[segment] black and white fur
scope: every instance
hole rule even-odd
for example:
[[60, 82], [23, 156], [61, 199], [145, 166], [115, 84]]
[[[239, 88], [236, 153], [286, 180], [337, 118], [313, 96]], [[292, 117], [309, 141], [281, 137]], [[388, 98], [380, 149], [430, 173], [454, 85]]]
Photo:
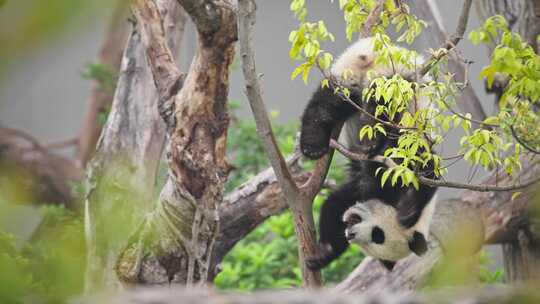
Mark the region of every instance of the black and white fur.
[[398, 217], [397, 210], [393, 207], [377, 199], [371, 199], [366, 201], [357, 203], [346, 211], [343, 216], [343, 222], [346, 222], [345, 236], [349, 243], [354, 243], [358, 245], [362, 248], [364, 253], [378, 259], [388, 270], [392, 270], [396, 262], [412, 253], [421, 255], [427, 251], [427, 239], [429, 235], [429, 229], [435, 206], [435, 202], [428, 204], [422, 211], [418, 221], [413, 228], [404, 229], [397, 219]]
[[[381, 188], [380, 175], [375, 174], [378, 168], [388, 166], [378, 160], [388, 147], [397, 145], [399, 131], [385, 126], [387, 137], [379, 135], [374, 141], [359, 140], [358, 135], [360, 129], [365, 123], [375, 124], [369, 117], [359, 114], [358, 110], [334, 92], [334, 88], [319, 86], [306, 107], [302, 117], [300, 145], [302, 153], [310, 159], [317, 159], [329, 152], [329, 143], [332, 131], [339, 124], [345, 122], [342, 134], [350, 151], [366, 153], [371, 160], [351, 161], [348, 180], [329, 196], [322, 206], [319, 224], [320, 235], [317, 254], [307, 260], [307, 266], [313, 269], [319, 269], [324, 267], [344, 252], [348, 245], [345, 235], [346, 224], [342, 221], [344, 213], [357, 202], [362, 203], [375, 198], [396, 211], [392, 216], [404, 231], [413, 229], [421, 218], [422, 213], [434, 194], [436, 188], [420, 185], [418, 192], [412, 187], [402, 187], [399, 183], [394, 187], [388, 182]], [[377, 100], [362, 102], [362, 90], [370, 84], [367, 74], [370, 70], [374, 77], [383, 76], [391, 77], [395, 73], [408, 76], [412, 71], [401, 65], [390, 67], [375, 65], [375, 59], [377, 55], [373, 50], [373, 38], [364, 38], [353, 44], [336, 60], [331, 70], [332, 76], [339, 80], [341, 84], [351, 90], [350, 99], [358, 105], [373, 113]], [[434, 178], [433, 174], [428, 172], [427, 177]], [[423, 243], [427, 237], [422, 232]]]

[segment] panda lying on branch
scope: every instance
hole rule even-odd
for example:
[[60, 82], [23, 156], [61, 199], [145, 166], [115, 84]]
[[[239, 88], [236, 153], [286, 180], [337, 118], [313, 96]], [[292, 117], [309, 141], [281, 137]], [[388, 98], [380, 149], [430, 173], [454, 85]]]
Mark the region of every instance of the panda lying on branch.
[[[379, 161], [387, 148], [397, 146], [399, 130], [391, 126], [385, 125], [386, 136], [379, 135], [373, 141], [360, 140], [358, 136], [360, 129], [366, 124], [375, 124], [373, 117], [363, 114], [330, 87], [319, 86], [306, 107], [302, 117], [300, 145], [302, 153], [310, 159], [318, 159], [328, 152], [332, 130], [341, 123], [345, 122], [341, 136], [347, 143], [348, 149], [354, 152], [367, 154], [368, 159], [364, 161], [351, 161], [348, 180], [329, 196], [322, 206], [319, 223], [320, 236], [316, 255], [306, 260], [308, 268], [319, 269], [324, 267], [343, 253], [351, 242], [359, 244], [367, 254], [379, 259], [387, 269], [391, 270], [396, 261], [406, 256], [411, 252], [421, 256], [427, 249], [427, 240], [434, 203], [430, 203], [437, 188], [420, 184], [418, 191], [411, 186], [404, 187], [398, 182], [394, 187], [388, 182], [381, 188], [381, 174], [375, 174], [379, 167], [388, 168], [387, 164]], [[349, 89], [352, 102], [373, 114], [378, 101], [373, 99], [366, 103], [362, 99], [362, 90], [370, 85], [367, 74], [370, 70], [374, 77], [386, 76], [390, 77], [396, 73], [407, 77], [415, 72], [401, 65], [391, 67], [375, 65], [374, 38], [364, 38], [351, 45], [336, 61], [331, 68], [332, 77], [340, 80], [340, 85]], [[434, 178], [433, 165], [428, 163], [428, 168], [421, 168], [425, 177]], [[386, 117], [380, 116], [381, 120], [390, 121]], [[392, 122], [400, 121], [398, 116]], [[409, 111], [415, 111], [411, 105]], [[415, 106], [422, 103], [416, 101]]]

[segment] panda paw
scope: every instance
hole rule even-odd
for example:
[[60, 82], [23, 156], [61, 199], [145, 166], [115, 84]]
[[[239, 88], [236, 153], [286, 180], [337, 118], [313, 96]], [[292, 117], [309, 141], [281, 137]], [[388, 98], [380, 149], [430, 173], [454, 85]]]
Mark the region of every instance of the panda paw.
[[329, 149], [327, 146], [321, 146], [317, 147], [308, 145], [301, 145], [301, 150], [303, 155], [310, 159], [315, 160], [316, 160], [328, 153]]
[[312, 270], [319, 270], [323, 268], [329, 264], [334, 258], [333, 249], [328, 245], [322, 244], [318, 244], [316, 254], [306, 259], [305, 263], [308, 268]]
[[320, 130], [319, 132], [314, 132], [317, 134], [312, 134], [304, 133], [301, 135], [300, 142], [300, 146], [302, 154], [308, 158], [315, 160], [320, 158], [329, 152], [329, 143], [330, 139], [328, 135], [326, 135], [324, 131]]

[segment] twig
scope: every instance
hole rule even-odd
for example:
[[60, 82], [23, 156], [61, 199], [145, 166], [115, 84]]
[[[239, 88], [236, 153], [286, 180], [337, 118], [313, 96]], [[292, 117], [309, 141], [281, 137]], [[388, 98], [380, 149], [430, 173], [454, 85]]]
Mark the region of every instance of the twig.
[[77, 137], [69, 139], [68, 139], [55, 142], [47, 143], [43, 145], [44, 148], [52, 150], [55, 149], [60, 149], [76, 145], [79, 143], [79, 138]]
[[[518, 190], [527, 187], [536, 183], [540, 181], [540, 177], [528, 181], [524, 183], [511, 185], [502, 186], [482, 184], [478, 184], [462, 183], [451, 181], [444, 181], [431, 179], [420, 175], [418, 176], [420, 183], [430, 186], [465, 189], [476, 191], [484, 192], [491, 191], [507, 191]], [[344, 146], [334, 140], [331, 140], [330, 145], [338, 151], [343, 155], [348, 158], [355, 161], [360, 161], [368, 159], [364, 154], [355, 153], [349, 150]]]
[[[471, 7], [472, 3], [472, 0], [465, 0], [462, 9], [461, 14], [459, 18], [455, 33], [451, 39], [444, 43], [442, 47], [448, 51], [456, 47], [464, 35], [466, 30]], [[441, 58], [449, 52], [442, 52], [436, 55], [432, 55], [430, 59], [427, 60], [420, 70], [420, 75], [422, 76], [426, 74]]]
[[336, 141], [337, 140], [332, 139], [330, 142], [330, 146], [338, 151], [343, 155], [351, 160], [356, 161], [363, 161], [368, 159], [367, 155], [358, 153], [355, 153], [349, 150], [343, 145]]
[[450, 112], [456, 115], [462, 119], [469, 121], [476, 124], [485, 126], [486, 127], [500, 127], [500, 125], [498, 124], [484, 123], [486, 122], [478, 120], [471, 118], [469, 118], [462, 114], [454, 110], [447, 102], [443, 97], [441, 100]]
[[370, 13], [367, 18], [361, 31], [360, 37], [358, 38], [363, 38], [371, 36], [371, 31], [374, 26], [380, 21], [380, 13], [382, 12], [384, 5], [385, 0], [379, 0], [375, 7], [374, 8]]
[[474, 184], [462, 183], [450, 181], [443, 181], [426, 178], [422, 176], [419, 176], [419, 181], [423, 184], [436, 187], [444, 187], [451, 188], [466, 189], [474, 191], [482, 192], [497, 191], [510, 191], [522, 189], [530, 186], [540, 181], [540, 177], [532, 179], [524, 183], [509, 185], [502, 186], [483, 184]]
[[515, 130], [514, 125], [511, 125], [510, 127], [512, 135], [515, 138], [518, 143], [522, 145], [525, 149], [534, 154], [540, 155], [540, 151], [533, 148], [527, 143], [519, 137], [516, 131]]

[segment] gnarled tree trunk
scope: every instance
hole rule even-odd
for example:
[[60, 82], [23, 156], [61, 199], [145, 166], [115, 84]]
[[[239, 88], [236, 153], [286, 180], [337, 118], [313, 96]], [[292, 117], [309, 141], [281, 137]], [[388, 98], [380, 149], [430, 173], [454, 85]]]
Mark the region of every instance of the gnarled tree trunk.
[[230, 169], [225, 157], [225, 149], [228, 121], [227, 107], [229, 66], [234, 56], [234, 44], [237, 39], [237, 27], [235, 10], [229, 1], [178, 1], [190, 16], [198, 30], [198, 50], [185, 80], [177, 69], [164, 39], [161, 17], [153, 1], [149, 0], [137, 0], [132, 7], [137, 18], [147, 58], [152, 70], [154, 81], [158, 90], [160, 112], [166, 124], [169, 141], [167, 145], [167, 159], [169, 166], [169, 177], [161, 192], [156, 208], [146, 218], [118, 259], [117, 273], [122, 282], [129, 284], [166, 284], [173, 283], [192, 284], [196, 282], [206, 282], [211, 264], [212, 250], [218, 234], [220, 222], [217, 208], [223, 199], [224, 184]]
[[[89, 165], [85, 206], [85, 228], [88, 250], [88, 258], [85, 286], [87, 292], [118, 286], [114, 268], [118, 253], [125, 244], [134, 227], [141, 221], [146, 212], [152, 208], [154, 199], [154, 183], [165, 138], [165, 126], [157, 111], [158, 95], [146, 57], [139, 30], [133, 29], [124, 52], [119, 78], [110, 114], [99, 140], [95, 156]], [[176, 1], [160, 0], [156, 2], [162, 12], [169, 45], [174, 54], [178, 54], [179, 43], [183, 34], [186, 15]]]

